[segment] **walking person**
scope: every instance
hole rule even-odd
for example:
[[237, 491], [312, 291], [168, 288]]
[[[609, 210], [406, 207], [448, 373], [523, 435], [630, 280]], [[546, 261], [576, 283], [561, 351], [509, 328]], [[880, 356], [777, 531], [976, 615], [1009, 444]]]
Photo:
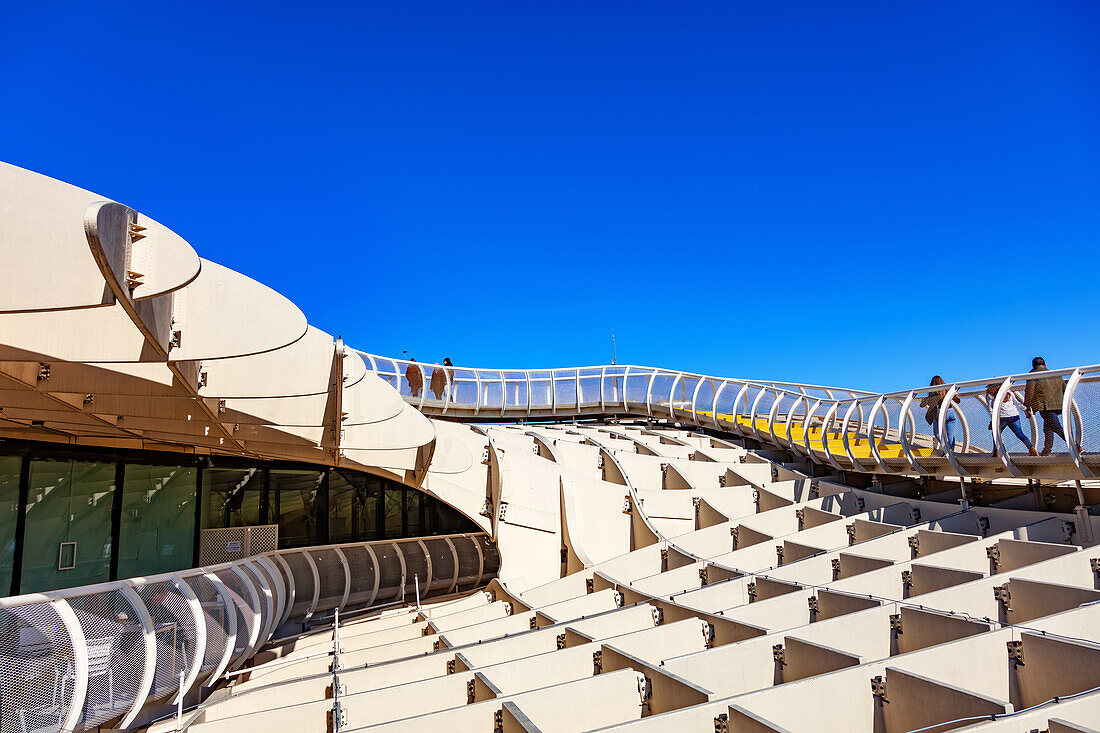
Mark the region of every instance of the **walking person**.
[[446, 357], [443, 361], [443, 371], [445, 375], [445, 382], [443, 394], [443, 399], [446, 401], [450, 401], [453, 387], [453, 377], [454, 371], [452, 362], [450, 358]]
[[[925, 421], [934, 429], [938, 424], [939, 412], [942, 407], [942, 403], [947, 393], [947, 389], [933, 391], [921, 400], [920, 406], [926, 408]], [[955, 444], [955, 430], [958, 418], [949, 404], [945, 419], [944, 436], [938, 436], [942, 444], [946, 444], [953, 451]], [[946, 384], [941, 376], [937, 375], [930, 380], [930, 386], [940, 386]], [[960, 403], [960, 398], [956, 395], [951, 402], [956, 404]]]
[[420, 368], [415, 359], [410, 357], [410, 362], [405, 371], [405, 377], [410, 389], [412, 397], [419, 397], [423, 387], [423, 375]]
[[[1021, 409], [1026, 410], [1023, 403], [1015, 392], [1009, 389], [997, 408], [1000, 420], [999, 430], [1002, 434], [1006, 428], [1010, 429], [1027, 448], [1030, 455], [1035, 456], [1037, 453], [1030, 439], [1025, 433], [1021, 425]], [[999, 387], [994, 383], [987, 386], [985, 398], [991, 414], [990, 428], [992, 431], [994, 404]]]
[[446, 387], [447, 380], [445, 370], [441, 368], [438, 363], [433, 364], [433, 369], [430, 381], [430, 388], [436, 400], [441, 400]]
[[[1061, 419], [1065, 384], [1061, 377], [1052, 377], [1048, 378], [1028, 380], [1025, 390], [1024, 404], [1026, 408], [1039, 414], [1043, 420], [1044, 446], [1040, 454], [1047, 457], [1052, 451], [1055, 433], [1065, 441], [1066, 440]], [[1033, 359], [1031, 373], [1049, 371], [1043, 357], [1038, 356]]]

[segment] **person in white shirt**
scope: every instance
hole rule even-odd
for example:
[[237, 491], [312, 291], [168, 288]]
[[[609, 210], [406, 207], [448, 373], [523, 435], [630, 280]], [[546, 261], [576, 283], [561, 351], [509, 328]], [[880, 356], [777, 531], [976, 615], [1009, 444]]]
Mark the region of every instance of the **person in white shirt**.
[[[1002, 433], [1007, 426], [1027, 448], [1030, 456], [1038, 455], [1030, 439], [1025, 433], [1020, 423], [1021, 410], [1028, 411], [1017, 394], [1009, 388], [999, 406], [1000, 428]], [[992, 384], [987, 386], [985, 398], [992, 417], [997, 394], [1001, 385]], [[992, 430], [992, 418], [989, 426]]]

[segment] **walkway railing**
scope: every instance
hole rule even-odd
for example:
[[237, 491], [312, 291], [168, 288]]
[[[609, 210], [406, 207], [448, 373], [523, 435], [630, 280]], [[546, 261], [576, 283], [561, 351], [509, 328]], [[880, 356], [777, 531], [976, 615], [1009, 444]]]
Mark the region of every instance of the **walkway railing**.
[[500, 557], [487, 535], [479, 533], [369, 542], [276, 551], [220, 565], [63, 590], [0, 599], [0, 731], [84, 731], [117, 719], [119, 729], [135, 724], [142, 709], [153, 704], [173, 704], [190, 691], [212, 685], [227, 672], [243, 665], [284, 625], [326, 616], [338, 609], [363, 609], [419, 596], [440, 595], [479, 586], [497, 573]]
[[[1100, 365], [1003, 376], [881, 394], [817, 385], [724, 378], [637, 365], [608, 365], [538, 370], [473, 368], [422, 363], [362, 353], [369, 367], [394, 387], [407, 402], [429, 415], [472, 421], [543, 419], [615, 414], [668, 419], [726, 431], [799, 454], [839, 470], [930, 475], [983, 476], [1005, 475], [1057, 479], [1092, 478], [1100, 473]], [[1030, 455], [1027, 442], [1039, 453], [1049, 446], [1049, 455]], [[1023, 409], [1024, 397], [1033, 397], [1027, 404], [1035, 410]]]

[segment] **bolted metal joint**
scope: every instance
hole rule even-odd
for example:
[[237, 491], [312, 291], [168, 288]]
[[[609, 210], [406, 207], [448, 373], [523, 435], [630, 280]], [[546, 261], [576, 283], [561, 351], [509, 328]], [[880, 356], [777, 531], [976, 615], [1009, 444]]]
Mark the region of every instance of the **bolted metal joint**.
[[870, 679], [872, 695], [877, 698], [880, 704], [889, 702], [887, 698], [886, 681], [885, 676], [876, 676]]
[[901, 614], [890, 614], [890, 628], [895, 637], [903, 635]]
[[841, 576], [841, 562], [839, 558], [833, 558], [831, 561], [832, 573], [832, 577], [834, 581], [839, 580]]
[[1006, 641], [1008, 657], [1014, 668], [1017, 667], [1024, 666], [1024, 661], [1022, 647], [1022, 641]]
[[708, 586], [708, 580], [707, 567], [705, 566], [698, 570], [700, 581], [700, 586]]
[[467, 704], [473, 704], [476, 700], [476, 682], [475, 678], [470, 678], [467, 683]]
[[593, 664], [594, 670], [593, 674], [597, 675], [601, 674], [603, 670], [602, 659], [602, 649], [593, 652]]
[[566, 648], [567, 639], [565, 633], [561, 633], [556, 636], [556, 649], [560, 650]]
[[728, 713], [722, 713], [714, 718], [714, 729], [715, 733], [729, 733], [729, 722]]
[[755, 581], [747, 583], [747, 592], [748, 598], [750, 603], [755, 601], [757, 596], [757, 586]]
[[1008, 583], [993, 588], [994, 597], [1001, 606], [1004, 612], [1012, 611], [1011, 604], [1011, 596]]
[[787, 666], [785, 660], [785, 652], [784, 645], [780, 643], [772, 645], [773, 654], [773, 658], [777, 666], [782, 667]]
[[849, 546], [855, 545], [856, 539], [856, 527], [854, 523], [853, 523], [846, 526], [846, 530], [848, 537], [848, 542]]

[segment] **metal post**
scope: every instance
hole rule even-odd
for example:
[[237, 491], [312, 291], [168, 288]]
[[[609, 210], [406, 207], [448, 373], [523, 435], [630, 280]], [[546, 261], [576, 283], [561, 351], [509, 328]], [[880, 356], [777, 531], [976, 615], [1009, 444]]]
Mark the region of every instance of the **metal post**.
[[179, 673], [180, 693], [177, 700], [176, 719], [176, 731], [182, 731], [183, 705], [184, 696], [183, 692], [183, 688], [185, 676], [185, 672], [182, 668]]
[[420, 600], [419, 589], [418, 574], [414, 574], [414, 579], [416, 598], [416, 607], [419, 612], [421, 607]]
[[340, 702], [341, 691], [339, 677], [340, 664], [339, 659], [340, 650], [339, 633], [339, 608], [334, 611], [334, 638], [332, 672], [332, 695], [333, 705], [331, 713], [331, 723], [330, 730], [338, 733], [342, 730], [344, 722]]

